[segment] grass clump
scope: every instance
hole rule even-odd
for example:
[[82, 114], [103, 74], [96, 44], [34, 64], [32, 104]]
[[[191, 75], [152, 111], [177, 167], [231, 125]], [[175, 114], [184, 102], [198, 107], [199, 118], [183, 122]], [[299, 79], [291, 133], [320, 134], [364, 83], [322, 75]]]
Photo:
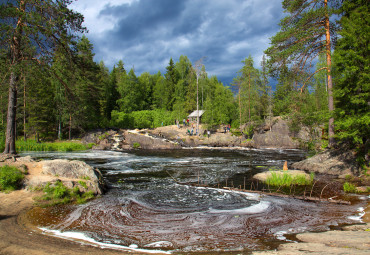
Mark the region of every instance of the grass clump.
[[91, 149], [93, 145], [94, 144], [90, 144], [86, 145], [81, 143], [77, 141], [68, 141], [48, 142], [38, 143], [34, 140], [29, 140], [25, 141], [20, 139], [16, 141], [16, 150], [19, 151], [59, 151], [64, 152], [77, 151]]
[[[85, 192], [81, 192], [77, 186], [72, 189], [67, 188], [61, 181], [58, 181], [54, 184], [48, 183], [43, 189], [44, 194], [36, 199], [39, 201], [47, 201], [49, 202], [43, 205], [50, 206], [61, 204], [65, 204], [75, 202], [78, 204], [82, 204], [95, 197], [92, 191]], [[87, 187], [86, 183], [83, 181], [85, 187]]]
[[280, 171], [270, 171], [271, 175], [267, 178], [266, 182], [269, 186], [284, 187], [288, 187], [294, 185], [310, 185], [313, 183], [314, 177], [314, 173], [312, 173], [311, 172], [309, 180], [305, 175], [297, 175], [293, 176], [288, 173], [287, 173]]
[[12, 191], [18, 189], [21, 185], [24, 178], [24, 176], [22, 172], [18, 169], [15, 167], [6, 165], [1, 167], [0, 168], [0, 190], [3, 191]]
[[139, 149], [141, 147], [140, 143], [136, 142], [133, 143], [133, 148], [135, 149]]
[[349, 193], [356, 193], [357, 191], [357, 189], [355, 185], [351, 183], [347, 182], [346, 181], [343, 185], [343, 188], [344, 192]]

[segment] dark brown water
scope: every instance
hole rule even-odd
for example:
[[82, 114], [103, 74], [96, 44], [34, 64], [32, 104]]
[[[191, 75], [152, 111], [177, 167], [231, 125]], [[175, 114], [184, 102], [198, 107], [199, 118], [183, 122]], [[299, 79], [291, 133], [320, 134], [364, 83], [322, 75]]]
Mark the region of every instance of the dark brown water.
[[39, 157], [63, 157], [83, 160], [101, 169], [111, 188], [107, 194], [84, 205], [59, 207], [46, 209], [37, 209], [29, 214], [35, 223], [60, 233], [81, 232], [87, 237], [106, 244], [114, 244], [148, 250], [162, 250], [177, 253], [199, 252], [248, 254], [251, 250], [261, 250], [274, 248], [280, 241], [285, 239], [284, 235], [310, 231], [322, 231], [339, 224], [354, 222], [347, 217], [355, 214], [359, 205], [341, 205], [307, 202], [294, 199], [272, 197], [240, 192], [233, 192], [221, 189], [196, 187], [179, 183], [204, 183], [215, 187], [222, 186], [227, 182], [237, 187], [256, 172], [267, 170], [270, 166], [282, 166], [286, 159], [290, 163], [304, 158], [302, 151], [257, 150], [245, 151], [229, 150], [179, 150], [181, 151], [123, 153], [119, 152], [96, 152], [57, 154], [43, 154]]

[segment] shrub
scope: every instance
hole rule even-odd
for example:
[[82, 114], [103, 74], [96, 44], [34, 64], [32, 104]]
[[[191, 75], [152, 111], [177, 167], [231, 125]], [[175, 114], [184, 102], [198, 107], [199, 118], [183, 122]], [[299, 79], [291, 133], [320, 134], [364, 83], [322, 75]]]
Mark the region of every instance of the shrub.
[[349, 193], [356, 193], [357, 191], [357, 189], [355, 185], [351, 183], [347, 182], [346, 181], [343, 185], [343, 188], [344, 192]]
[[[49, 182], [43, 189], [44, 195], [38, 198], [39, 201], [49, 201], [47, 205], [53, 205], [64, 204], [72, 202], [75, 202], [79, 204], [85, 203], [88, 200], [94, 198], [94, 194], [92, 191], [84, 192], [80, 192], [79, 188], [75, 187], [72, 189], [68, 189], [61, 181], [57, 181], [53, 186]], [[79, 184], [86, 188], [88, 187], [85, 182], [79, 180]]]
[[5, 165], [7, 166], [0, 167], [0, 190], [5, 191], [11, 191], [16, 189], [20, 187], [21, 184], [24, 177], [24, 176], [20, 170], [15, 167], [9, 166]]
[[133, 143], [133, 148], [135, 149], [139, 149], [141, 147], [140, 143], [136, 142]]
[[116, 127], [123, 128], [133, 129], [137, 128], [141, 129], [146, 128], [154, 128], [159, 127], [163, 124], [164, 126], [171, 125], [175, 124], [175, 119], [178, 118], [175, 112], [166, 111], [166, 110], [157, 109], [155, 110], [150, 110], [136, 111], [129, 113], [120, 112], [115, 110], [111, 112], [112, 125]]

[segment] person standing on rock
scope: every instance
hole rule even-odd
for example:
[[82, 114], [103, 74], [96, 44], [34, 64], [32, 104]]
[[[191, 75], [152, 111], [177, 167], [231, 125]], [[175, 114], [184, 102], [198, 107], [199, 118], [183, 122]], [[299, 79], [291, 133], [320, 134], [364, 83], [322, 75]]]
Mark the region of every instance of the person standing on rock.
[[187, 120], [183, 119], [183, 124], [184, 128], [186, 125], [186, 121]]

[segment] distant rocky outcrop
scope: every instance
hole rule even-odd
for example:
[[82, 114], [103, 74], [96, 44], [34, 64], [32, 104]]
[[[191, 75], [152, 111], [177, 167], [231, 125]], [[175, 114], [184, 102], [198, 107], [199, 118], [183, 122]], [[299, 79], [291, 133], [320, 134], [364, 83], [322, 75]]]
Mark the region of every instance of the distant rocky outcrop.
[[258, 131], [253, 134], [252, 143], [255, 148], [271, 148], [292, 149], [296, 149], [301, 147], [301, 142], [310, 140], [309, 133], [307, 129], [303, 128], [296, 134], [292, 133], [289, 128], [288, 121], [283, 119], [280, 117], [276, 117], [272, 120], [272, 124], [268, 125], [263, 125]]
[[86, 143], [95, 143], [92, 149], [101, 150], [111, 150], [134, 149], [140, 148], [143, 149], [178, 149], [182, 147], [195, 147], [199, 146], [222, 147], [234, 147], [265, 148], [294, 149], [301, 148], [302, 143], [311, 139], [309, 130], [303, 127], [298, 133], [292, 133], [289, 129], [288, 120], [285, 120], [280, 117], [274, 117], [268, 124], [266, 123], [256, 128], [252, 138], [244, 135], [237, 136], [230, 132], [225, 132], [222, 125], [217, 129], [212, 130], [210, 136], [208, 137], [206, 128], [200, 125], [201, 135], [189, 135], [190, 130], [195, 128], [190, 126], [166, 126], [153, 129], [133, 130], [100, 130], [89, 133], [81, 140]]
[[180, 141], [174, 141], [167, 139], [163, 137], [158, 137], [151, 135], [150, 135], [146, 132], [130, 131], [128, 131], [124, 133], [124, 144], [128, 145], [131, 148], [152, 149], [177, 149], [181, 148]]
[[353, 152], [349, 151], [328, 150], [312, 157], [299, 162], [293, 163], [291, 167], [295, 169], [305, 170], [305, 171], [336, 175], [340, 177], [344, 177], [347, 175], [360, 175], [361, 170], [356, 162], [356, 158]]

